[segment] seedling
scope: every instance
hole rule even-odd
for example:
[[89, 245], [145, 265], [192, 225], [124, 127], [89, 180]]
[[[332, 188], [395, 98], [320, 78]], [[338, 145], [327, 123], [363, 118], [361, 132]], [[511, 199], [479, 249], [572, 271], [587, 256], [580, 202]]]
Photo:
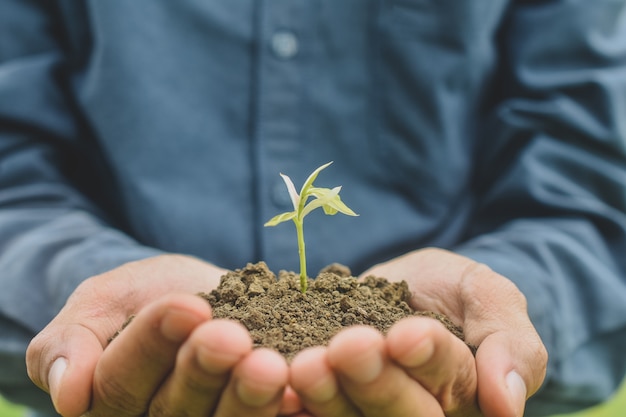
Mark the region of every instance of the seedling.
[[296, 228], [300, 266], [300, 282], [301, 292], [305, 293], [307, 289], [306, 257], [303, 227], [304, 217], [317, 208], [322, 207], [326, 215], [334, 215], [339, 212], [352, 216], [359, 216], [354, 212], [341, 201], [339, 194], [341, 185], [331, 189], [325, 188], [314, 187], [313, 183], [321, 171], [329, 166], [332, 161], [317, 168], [307, 179], [303, 185], [299, 194], [298, 194], [292, 181], [287, 175], [280, 174], [286, 184], [294, 209], [295, 210], [277, 215], [264, 224], [267, 226], [275, 226], [283, 222], [290, 220], [294, 222]]

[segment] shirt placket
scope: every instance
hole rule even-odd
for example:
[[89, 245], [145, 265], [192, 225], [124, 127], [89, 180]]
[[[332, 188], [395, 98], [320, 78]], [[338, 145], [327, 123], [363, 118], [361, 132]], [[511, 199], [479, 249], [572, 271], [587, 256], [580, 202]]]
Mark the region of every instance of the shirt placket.
[[303, 117], [303, 68], [306, 51], [307, 28], [310, 24], [309, 10], [312, 0], [272, 0], [258, 2], [257, 38], [258, 42], [256, 69], [257, 84], [255, 106], [255, 160], [257, 167], [258, 210], [261, 218], [259, 233], [259, 254], [263, 259], [272, 258], [284, 254], [297, 261], [297, 252], [293, 228], [286, 226], [273, 228], [262, 228], [262, 223], [279, 212], [289, 211], [293, 209], [284, 184], [279, 176], [279, 172], [291, 175], [298, 172], [304, 152]]

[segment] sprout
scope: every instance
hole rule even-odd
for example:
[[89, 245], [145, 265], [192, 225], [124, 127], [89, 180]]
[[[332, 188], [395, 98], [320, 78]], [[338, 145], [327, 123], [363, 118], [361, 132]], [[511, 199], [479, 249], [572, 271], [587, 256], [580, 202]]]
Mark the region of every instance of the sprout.
[[[339, 212], [352, 216], [359, 216], [348, 207], [341, 201], [339, 194], [341, 186], [336, 187], [331, 189], [314, 187], [313, 183], [320, 172], [332, 163], [332, 161], [317, 168], [307, 179], [302, 187], [300, 194], [297, 193], [294, 185], [290, 178], [286, 175], [280, 174], [286, 185], [295, 211], [282, 213], [274, 217], [264, 224], [267, 226], [275, 226], [283, 222], [290, 220], [294, 222], [296, 229], [300, 262], [300, 282], [302, 294], [306, 292], [307, 288], [306, 256], [303, 229], [303, 223], [304, 217], [317, 208], [322, 207], [326, 215], [334, 215]], [[314, 198], [309, 201], [309, 198]]]

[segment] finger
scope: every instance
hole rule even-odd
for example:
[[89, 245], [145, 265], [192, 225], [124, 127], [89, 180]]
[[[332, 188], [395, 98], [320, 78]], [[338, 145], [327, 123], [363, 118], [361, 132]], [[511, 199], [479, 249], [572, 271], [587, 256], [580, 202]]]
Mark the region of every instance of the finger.
[[404, 368], [408, 375], [418, 382], [435, 397], [448, 417], [461, 416], [480, 416], [476, 401], [477, 385], [477, 378], [474, 358], [469, 348], [440, 323], [433, 319], [420, 317], [410, 317], [400, 321], [391, 328], [387, 336], [387, 347], [391, 358], [397, 363]]
[[315, 347], [299, 352], [293, 360], [290, 366], [290, 384], [299, 395], [305, 408], [314, 415], [328, 417], [357, 417], [361, 414], [340, 391], [338, 382], [328, 362], [325, 347]]
[[537, 359], [545, 356], [545, 349], [539, 341], [526, 340], [522, 344], [518, 336], [501, 332], [487, 337], [482, 343], [476, 354], [478, 376], [480, 383], [478, 395], [481, 407], [486, 417], [494, 417], [503, 415], [519, 417], [523, 416], [526, 401], [538, 388], [544, 376], [545, 369], [539, 371], [528, 364], [536, 364], [543, 359]]
[[406, 374], [403, 369], [393, 363], [387, 355], [385, 341], [382, 335], [373, 328], [362, 326], [356, 326], [338, 333], [330, 342], [328, 348], [328, 361], [332, 369], [336, 371], [341, 389], [365, 417], [385, 416], [404, 417], [444, 417], [443, 411], [435, 398], [417, 382]]
[[547, 362], [547, 353], [543, 344], [528, 316], [526, 299], [513, 283], [483, 265], [478, 264], [473, 268], [468, 269], [460, 287], [466, 307], [466, 313], [464, 325], [466, 337], [473, 343], [479, 346], [476, 356], [477, 372], [479, 383], [478, 398], [481, 410], [488, 417], [504, 415], [522, 416], [526, 400], [539, 389], [545, 377]]
[[31, 341], [26, 354], [26, 360], [29, 377], [40, 387], [50, 393], [52, 401], [57, 412], [64, 416], [73, 417], [82, 415], [87, 411], [91, 402], [91, 384], [97, 362], [103, 350], [102, 344], [98, 337], [86, 327], [75, 324], [57, 324], [53, 322], [48, 326]]
[[150, 406], [150, 415], [166, 416], [209, 416], [218, 403], [222, 391], [228, 382], [232, 370], [252, 349], [252, 342], [248, 332], [240, 323], [224, 320], [211, 320], [199, 326], [192, 334], [179, 351], [175, 368], [171, 375], [156, 394]]
[[179, 348], [195, 328], [211, 316], [210, 306], [198, 297], [189, 295], [173, 295], [162, 298], [143, 309], [130, 324], [104, 351], [95, 371], [93, 385], [93, 401], [90, 417], [115, 415], [121, 417], [142, 415], [147, 410], [152, 397], [173, 367]]
[[294, 416], [298, 413], [303, 411], [303, 405], [299, 396], [289, 384], [285, 389], [281, 403], [281, 406], [279, 410], [279, 416]]
[[237, 364], [233, 370], [231, 379], [223, 392], [217, 408], [213, 417], [235, 417], [244, 416], [267, 417], [275, 417], [278, 413], [285, 388], [288, 381], [288, 366], [284, 358], [278, 353], [270, 349], [260, 348], [253, 351]]

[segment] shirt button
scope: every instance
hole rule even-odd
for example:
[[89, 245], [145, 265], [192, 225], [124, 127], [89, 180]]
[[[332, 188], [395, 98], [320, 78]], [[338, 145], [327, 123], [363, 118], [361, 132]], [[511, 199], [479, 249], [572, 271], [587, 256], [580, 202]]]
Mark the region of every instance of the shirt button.
[[295, 56], [298, 52], [299, 45], [298, 44], [298, 40], [295, 34], [289, 31], [282, 30], [276, 32], [272, 35], [271, 42], [271, 48], [275, 55], [279, 58], [285, 59], [289, 59]]

